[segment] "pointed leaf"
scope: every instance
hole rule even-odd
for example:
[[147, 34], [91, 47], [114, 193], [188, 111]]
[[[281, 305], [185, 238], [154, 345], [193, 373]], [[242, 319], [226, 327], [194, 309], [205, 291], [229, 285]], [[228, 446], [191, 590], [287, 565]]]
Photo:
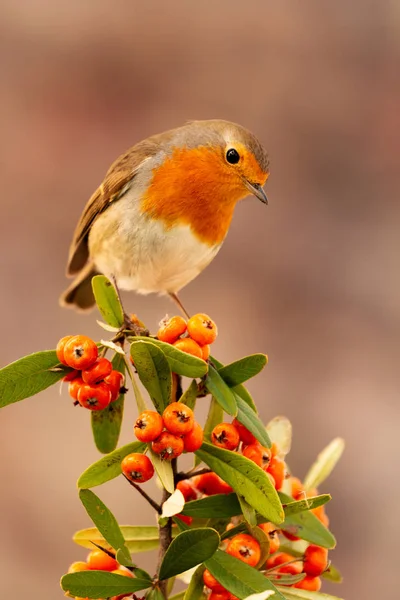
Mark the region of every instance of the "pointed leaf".
[[182, 395], [179, 401], [183, 403], [193, 410], [195, 406], [197, 398], [198, 390], [198, 386], [196, 380], [192, 380], [192, 381], [190, 385]]
[[236, 493], [242, 497], [265, 518], [277, 524], [283, 521], [284, 516], [283, 509], [276, 491], [265, 472], [251, 461], [241, 455], [217, 447], [207, 443], [203, 443], [202, 447], [195, 454], [233, 488]]
[[344, 440], [341, 438], [335, 438], [318, 456], [316, 462], [311, 467], [304, 481], [304, 488], [307, 490], [318, 487], [321, 483], [327, 479], [339, 460], [344, 450], [345, 444]]
[[246, 388], [241, 384], [232, 388], [232, 390], [236, 395], [241, 397], [252, 410], [258, 415], [258, 411], [254, 401], [252, 397]]
[[148, 579], [132, 578], [116, 574], [103, 571], [84, 571], [65, 575], [61, 578], [61, 586], [64, 591], [75, 597], [100, 599], [98, 598], [108, 598], [120, 594], [131, 594], [137, 591], [149, 588], [151, 584]]
[[166, 460], [162, 460], [159, 455], [155, 453], [150, 449], [151, 460], [158, 476], [163, 486], [168, 492], [172, 494], [175, 488], [174, 483], [174, 477], [171, 462]]
[[142, 383], [148, 392], [155, 407], [159, 413], [162, 413], [171, 400], [172, 378], [170, 366], [163, 352], [155, 345], [150, 342], [140, 341], [131, 343], [131, 354], [140, 379]]
[[209, 558], [217, 551], [220, 540], [218, 533], [214, 529], [208, 528], [202, 528], [200, 529], [193, 529], [180, 533], [172, 542], [168, 548], [161, 565], [159, 575], [160, 580], [164, 580], [183, 572], [203, 562]]
[[142, 394], [140, 389], [132, 372], [129, 362], [126, 361], [126, 370], [132, 385], [133, 390], [138, 411], [139, 415], [143, 412], [148, 409], [148, 408]]
[[286, 600], [343, 600], [342, 598], [319, 592], [313, 592], [294, 588], [290, 588], [278, 586], [276, 587], [285, 595]]
[[205, 380], [205, 387], [213, 396], [225, 412], [232, 416], [236, 416], [238, 408], [234, 394], [216, 370], [210, 364], [208, 374]]
[[29, 355], [10, 364], [0, 370], [0, 408], [32, 396], [46, 389], [63, 378], [71, 369], [65, 367], [60, 364], [55, 351], [47, 351], [39, 352]]
[[271, 448], [271, 441], [267, 432], [263, 424], [256, 413], [251, 408], [242, 398], [235, 394], [237, 405], [238, 407], [237, 420], [245, 426], [256, 438], [260, 443], [262, 445], [268, 448]]
[[104, 320], [112, 327], [122, 327], [124, 320], [123, 310], [118, 297], [117, 291], [111, 281], [103, 275], [97, 275], [92, 278], [92, 287], [97, 306]]
[[117, 477], [122, 474], [121, 467], [121, 462], [128, 454], [135, 453], [144, 453], [147, 449], [147, 444], [140, 442], [133, 442], [122, 447], [110, 453], [94, 463], [85, 470], [80, 477], [77, 483], [79, 488], [91, 488], [100, 485]]
[[334, 583], [340, 583], [344, 580], [339, 570], [331, 563], [330, 563], [327, 569], [322, 575], [323, 578]]
[[230, 494], [218, 494], [187, 502], [182, 510], [182, 514], [196, 518], [230, 518], [241, 514], [241, 507], [237, 496], [234, 492]]
[[312, 497], [297, 501], [293, 501], [284, 505], [285, 518], [295, 514], [302, 512], [311, 510], [325, 504], [331, 500], [331, 496], [328, 494], [325, 494], [313, 497]]
[[218, 370], [219, 373], [230, 388], [241, 384], [258, 374], [266, 365], [268, 361], [267, 355], [263, 354], [254, 354], [236, 361], [225, 366]]
[[155, 345], [162, 350], [168, 361], [172, 372], [191, 378], [203, 377], [208, 372], [208, 366], [206, 362], [199, 358], [188, 354], [169, 344], [152, 338], [137, 336], [133, 340], [141, 340]]
[[275, 443], [278, 449], [278, 454], [279, 458], [284, 459], [286, 455], [290, 452], [292, 437], [292, 426], [290, 422], [286, 417], [278, 416], [271, 420], [266, 427], [267, 432], [272, 442]]
[[183, 596], [182, 600], [202, 600], [206, 598], [203, 592], [204, 588], [203, 575], [205, 568], [202, 564], [196, 570], [192, 577], [188, 587]]
[[[309, 511], [289, 515], [285, 518], [284, 522], [280, 524], [280, 528], [285, 530], [298, 537], [309, 542], [323, 547], [329, 549], [336, 547], [336, 540], [332, 534], [318, 519], [314, 514]], [[279, 496], [283, 504], [288, 504], [294, 501], [293, 499], [280, 491]], [[272, 522], [277, 524], [272, 518]]]
[[146, 600], [165, 600], [165, 597], [163, 593], [160, 589], [156, 588], [153, 588], [146, 596]]
[[[126, 546], [131, 554], [150, 551], [159, 547], [159, 534], [158, 527], [152, 526], [120, 526], [121, 531], [125, 540]], [[93, 542], [103, 547], [108, 546], [104, 538], [97, 529], [93, 527], [77, 531], [73, 537], [73, 541], [77, 544], [88, 549], [93, 549]], [[177, 535], [177, 531], [173, 531], [173, 537]]]
[[241, 507], [241, 511], [243, 515], [245, 522], [252, 527], [255, 527], [257, 524], [257, 518], [255, 509], [249, 504], [244, 499], [243, 497], [239, 496], [237, 496]]
[[[92, 411], [91, 416], [92, 430], [96, 446], [99, 451], [105, 454], [112, 452], [116, 448], [120, 433], [122, 423], [124, 403], [124, 394], [120, 394], [119, 398], [115, 401], [110, 403], [108, 407], [101, 411]], [[125, 362], [123, 356], [116, 354], [112, 360], [113, 369], [123, 373], [125, 372]]]
[[218, 550], [213, 557], [205, 562], [205, 566], [217, 580], [224, 587], [234, 595], [241, 600], [245, 600], [248, 596], [252, 594], [270, 590], [276, 593], [272, 596], [273, 600], [285, 600], [285, 598], [263, 574], [236, 558], [220, 550]]

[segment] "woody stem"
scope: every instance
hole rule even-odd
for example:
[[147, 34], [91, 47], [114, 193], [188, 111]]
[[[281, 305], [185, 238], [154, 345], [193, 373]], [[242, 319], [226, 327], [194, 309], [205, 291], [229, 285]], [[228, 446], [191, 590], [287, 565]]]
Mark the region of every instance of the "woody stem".
[[146, 500], [158, 514], [161, 514], [161, 506], [154, 501], [141, 487], [132, 481], [127, 478], [124, 473], [123, 474], [125, 478], [131, 486], [135, 488]]

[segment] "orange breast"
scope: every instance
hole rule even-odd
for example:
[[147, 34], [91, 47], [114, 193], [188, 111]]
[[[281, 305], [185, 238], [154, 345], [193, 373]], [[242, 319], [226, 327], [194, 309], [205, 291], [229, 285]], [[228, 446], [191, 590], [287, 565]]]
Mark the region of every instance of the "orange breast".
[[177, 148], [160, 166], [155, 169], [148, 189], [142, 200], [142, 211], [154, 219], [161, 220], [168, 229], [178, 225], [189, 225], [197, 238], [211, 246], [219, 244], [223, 241], [228, 231], [236, 202], [248, 194], [240, 178], [234, 174], [225, 162], [220, 148], [201, 147], [193, 149]]

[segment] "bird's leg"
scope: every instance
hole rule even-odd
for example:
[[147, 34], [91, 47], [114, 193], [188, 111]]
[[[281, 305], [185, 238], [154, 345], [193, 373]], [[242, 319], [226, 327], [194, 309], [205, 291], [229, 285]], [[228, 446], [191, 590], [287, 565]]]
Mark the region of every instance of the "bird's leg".
[[183, 314], [184, 314], [189, 320], [190, 316], [184, 307], [179, 298], [177, 294], [172, 292], [169, 292], [169, 295], [171, 299], [175, 302]]
[[114, 275], [112, 275], [111, 278], [115, 288], [118, 298], [120, 304], [123, 310], [124, 322], [119, 332], [117, 332], [122, 334], [126, 330], [132, 331], [135, 335], [144, 336], [148, 336], [149, 332], [145, 326], [136, 318], [132, 317], [127, 314], [123, 305], [121, 296], [120, 291], [118, 287], [116, 279]]

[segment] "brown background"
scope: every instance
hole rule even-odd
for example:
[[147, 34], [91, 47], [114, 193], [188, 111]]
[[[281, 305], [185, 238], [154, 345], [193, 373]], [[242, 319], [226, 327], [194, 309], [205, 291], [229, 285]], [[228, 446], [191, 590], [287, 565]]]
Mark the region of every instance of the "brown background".
[[[215, 262], [181, 295], [190, 311], [206, 311], [215, 318], [221, 330], [215, 353], [225, 362], [255, 351], [268, 351], [270, 366], [250, 385], [265, 420], [282, 413], [293, 421], [295, 436], [289, 464], [302, 477], [318, 451], [337, 434], [347, 439], [347, 451], [338, 469], [322, 489], [335, 497], [328, 510], [339, 547], [331, 556], [345, 576], [344, 586], [324, 589], [348, 599], [390, 597], [398, 586], [398, 539], [400, 528], [396, 510], [400, 490], [395, 452], [399, 435], [399, 327], [400, 323], [398, 158], [400, 149], [399, 6], [396, 0], [285, 3], [250, 0], [245, 2], [131, 1], [2, 0], [0, 27], [2, 67], [0, 108], [1, 138], [1, 365], [38, 349], [52, 348], [63, 334], [78, 332], [101, 336], [93, 318], [60, 310], [56, 300], [65, 285], [64, 268], [70, 238], [82, 207], [116, 156], [141, 138], [191, 119], [220, 117], [235, 120], [254, 130], [270, 151], [273, 172], [266, 188], [271, 204], [266, 208], [251, 198], [239, 205], [227, 242]], [[71, 561], [83, 558], [85, 553], [69, 541], [73, 532], [89, 523], [76, 495], [75, 482], [80, 472], [98, 456], [90, 439], [89, 414], [73, 409], [65, 391], [60, 398], [57, 388], [3, 410], [0, 416], [0, 552], [0, 589], [2, 598], [49, 600], [62, 597], [57, 581]], [[99, 490], [122, 523], [154, 520], [149, 510], [121, 480]], [[175, 312], [166, 298], [128, 296], [127, 303], [153, 329], [166, 312]], [[129, 441], [135, 412], [131, 398], [121, 441]], [[151, 568], [149, 554], [141, 564]]]

